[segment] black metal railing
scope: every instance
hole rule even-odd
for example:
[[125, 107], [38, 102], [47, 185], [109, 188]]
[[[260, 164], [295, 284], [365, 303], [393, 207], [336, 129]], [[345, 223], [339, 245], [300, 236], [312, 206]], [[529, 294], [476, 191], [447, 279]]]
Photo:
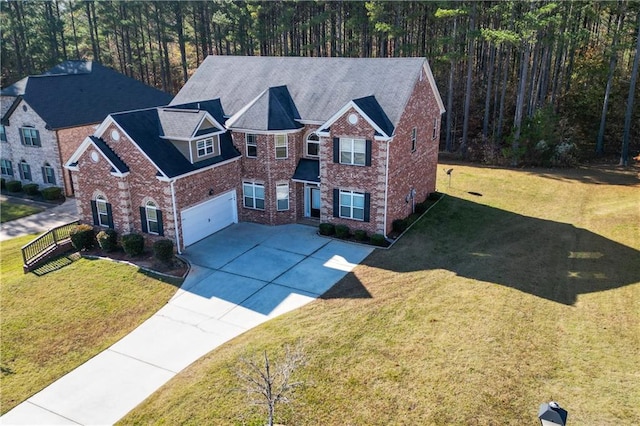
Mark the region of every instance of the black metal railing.
[[71, 232], [80, 221], [75, 221], [53, 228], [21, 248], [23, 260], [23, 267], [26, 273], [34, 266], [36, 262], [40, 262], [47, 253], [53, 252], [63, 243], [67, 243], [70, 237]]

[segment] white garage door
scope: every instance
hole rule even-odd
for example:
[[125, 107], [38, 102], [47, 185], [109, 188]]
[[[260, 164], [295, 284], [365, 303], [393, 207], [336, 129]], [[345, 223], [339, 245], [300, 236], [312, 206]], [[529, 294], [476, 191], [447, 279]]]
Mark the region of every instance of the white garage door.
[[188, 246], [216, 232], [233, 223], [237, 223], [237, 214], [236, 191], [232, 190], [200, 204], [181, 211], [181, 219], [184, 245]]

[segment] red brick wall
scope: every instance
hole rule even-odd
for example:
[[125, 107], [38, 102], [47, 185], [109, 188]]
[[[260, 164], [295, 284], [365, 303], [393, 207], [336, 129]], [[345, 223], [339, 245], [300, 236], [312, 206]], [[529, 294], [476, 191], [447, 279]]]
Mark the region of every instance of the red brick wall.
[[[62, 164], [64, 165], [87, 137], [93, 134], [99, 123], [82, 126], [57, 130], [57, 136]], [[64, 168], [63, 174], [65, 194], [68, 196], [74, 195], [69, 172]]]
[[[330, 126], [330, 138], [323, 138], [320, 150], [322, 159], [320, 172], [321, 176], [321, 198], [322, 202], [321, 221], [337, 224], [345, 224], [352, 230], [361, 229], [371, 233], [378, 233], [382, 231], [384, 220], [384, 182], [386, 155], [386, 142], [374, 140], [375, 130], [371, 125], [353, 109], [351, 109]], [[370, 221], [368, 222], [333, 217], [333, 188], [363, 192], [371, 194], [370, 207]], [[371, 166], [344, 165], [333, 162], [333, 139], [341, 137], [363, 138], [372, 141], [372, 151]], [[359, 118], [355, 125], [350, 124], [347, 119], [351, 113], [357, 114]]]
[[[423, 69], [422, 74], [422, 80], [417, 81], [413, 92], [397, 126], [393, 140], [390, 145], [388, 203], [387, 232], [391, 231], [393, 220], [404, 218], [412, 213], [412, 201], [406, 202], [406, 198], [412, 188], [416, 191], [415, 202], [423, 202], [428, 194], [435, 191], [435, 187], [441, 116], [439, 108]], [[417, 127], [417, 137], [416, 150], [412, 152], [411, 148], [411, 135], [413, 127]], [[436, 136], [433, 140], [433, 127], [437, 119]]]
[[[274, 225], [292, 223], [303, 216], [302, 202], [300, 198], [303, 192], [296, 189], [296, 183], [290, 180], [302, 155], [305, 132], [305, 128], [300, 131], [287, 134], [288, 140], [288, 157], [284, 159], [275, 159], [275, 134], [257, 134], [257, 158], [246, 157], [245, 133], [235, 132], [232, 135], [235, 146], [242, 152], [242, 161], [238, 194], [239, 204], [239, 220]], [[251, 181], [262, 184], [265, 188], [265, 210], [258, 210], [244, 207], [242, 185], [242, 181]], [[289, 183], [289, 210], [283, 211], [277, 211], [276, 194], [276, 183]]]

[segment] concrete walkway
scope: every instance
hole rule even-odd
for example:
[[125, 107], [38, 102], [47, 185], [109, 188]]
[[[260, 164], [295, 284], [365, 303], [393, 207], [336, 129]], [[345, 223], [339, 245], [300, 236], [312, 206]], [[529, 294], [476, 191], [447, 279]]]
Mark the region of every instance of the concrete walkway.
[[12, 197], [5, 195], [0, 195], [0, 200], [20, 204], [31, 205], [41, 207], [47, 209], [42, 212], [12, 221], [4, 223], [0, 225], [0, 241], [2, 241], [25, 235], [41, 233], [58, 226], [74, 221], [78, 219], [76, 201], [74, 198], [68, 198], [62, 205], [55, 205], [47, 203], [41, 203], [26, 199]]
[[287, 225], [275, 227], [240, 222], [188, 248], [184, 255], [193, 266], [184, 283], [167, 305], [122, 340], [33, 396], [0, 418], [0, 424], [112, 424], [120, 419], [180, 371], [202, 356], [231, 339], [272, 318], [300, 307], [314, 300], [329, 289], [372, 252], [372, 248], [321, 238], [316, 233], [316, 228], [302, 225]]

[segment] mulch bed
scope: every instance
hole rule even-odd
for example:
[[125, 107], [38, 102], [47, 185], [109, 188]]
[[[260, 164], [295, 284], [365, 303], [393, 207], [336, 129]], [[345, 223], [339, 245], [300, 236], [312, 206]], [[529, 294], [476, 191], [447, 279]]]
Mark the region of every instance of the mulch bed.
[[99, 248], [93, 248], [93, 249], [81, 252], [82, 256], [97, 258], [95, 257], [110, 259], [114, 261], [131, 263], [143, 269], [162, 274], [178, 278], [184, 278], [189, 270], [188, 264], [184, 261], [176, 257], [168, 264], [163, 263], [154, 258], [153, 253], [149, 252], [145, 252], [142, 256], [132, 257], [128, 256], [124, 251], [120, 249], [112, 252], [105, 252]]

